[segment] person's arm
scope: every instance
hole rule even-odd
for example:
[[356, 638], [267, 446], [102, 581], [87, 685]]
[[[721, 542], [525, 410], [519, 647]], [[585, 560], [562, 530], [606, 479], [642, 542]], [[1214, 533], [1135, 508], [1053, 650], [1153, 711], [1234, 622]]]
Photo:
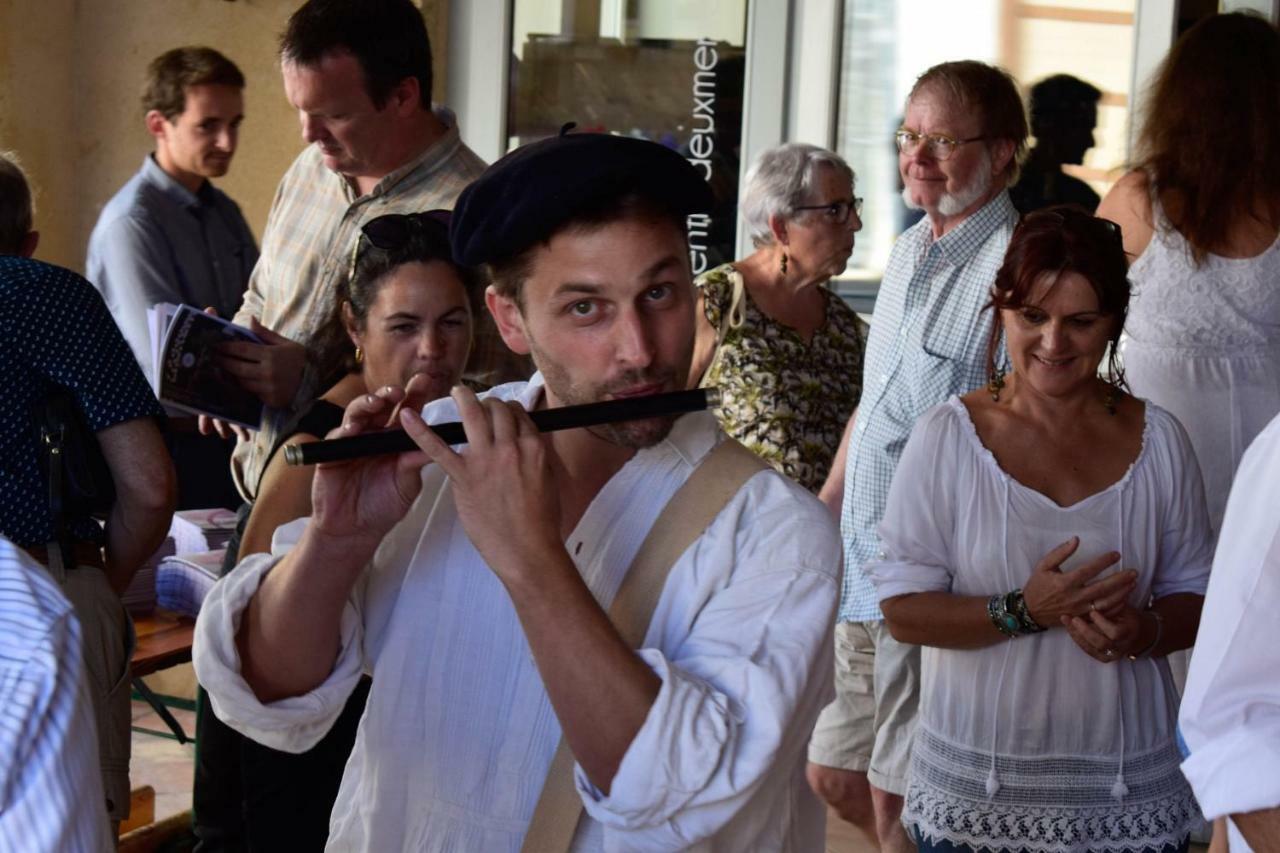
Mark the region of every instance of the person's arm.
[[827, 477], [817, 496], [827, 507], [837, 522], [840, 522], [845, 488], [845, 475], [849, 446], [858, 412], [856, 407], [847, 423]]
[[1271, 851], [1280, 850], [1280, 806], [1246, 813], [1232, 814], [1230, 817], [1249, 845], [1256, 851]]
[[[304, 694], [319, 686], [331, 674], [340, 645], [342, 617], [354, 586], [386, 534], [403, 518], [421, 490], [421, 469], [428, 459], [416, 452], [316, 465], [312, 488], [312, 516], [299, 542], [268, 574], [254, 593], [240, 619], [236, 638], [240, 675], [260, 702], [266, 703]], [[354, 435], [383, 426], [392, 410], [403, 401], [405, 408], [422, 408], [425, 392], [423, 377], [414, 377], [407, 389], [387, 388], [356, 398], [344, 412], [343, 425], [330, 433], [329, 438]]]
[[164, 236], [151, 222], [131, 216], [123, 216], [103, 225], [94, 235], [87, 267], [87, 276], [101, 294], [142, 369], [150, 380], [153, 369], [146, 311], [156, 303], [176, 301], [179, 275]]
[[177, 499], [176, 475], [159, 429], [151, 418], [136, 418], [101, 429], [96, 435], [115, 484], [116, 498], [107, 519], [106, 571], [112, 588], [118, 593], [123, 593], [136, 571], [156, 550], [167, 534]]
[[[275, 453], [263, 474], [241, 541], [239, 554], [241, 559], [253, 553], [270, 553], [272, 536], [277, 528], [292, 520], [311, 515], [311, 491], [314, 469], [310, 466], [295, 466], [287, 464], [282, 448]], [[304, 433], [297, 433], [286, 442], [286, 446], [318, 441], [319, 437]]]
[[717, 341], [717, 331], [710, 323], [705, 314], [705, 294], [699, 287], [695, 310], [695, 339], [690, 371], [687, 381], [687, 388], [697, 388], [709, 368], [714, 357]]
[[1144, 171], [1134, 170], [1123, 176], [1112, 188], [1098, 206], [1096, 214], [1099, 218], [1108, 219], [1120, 226], [1125, 251], [1131, 264], [1141, 255], [1154, 235], [1154, 224], [1151, 205], [1149, 179]]
[[[1119, 559], [1119, 555], [1111, 552], [1097, 556], [1069, 573], [1063, 573], [1059, 566], [1076, 551], [1078, 540], [1073, 538], [1051, 551], [1037, 564], [1023, 591], [1029, 613], [1036, 622], [1047, 629], [1059, 626], [1064, 617], [1107, 613], [1122, 605], [1133, 588], [1137, 572], [1126, 570], [1096, 581], [1092, 579]], [[983, 648], [1004, 638], [988, 616], [988, 596], [961, 596], [948, 592], [930, 591], [902, 595], [882, 600], [881, 607], [891, 633], [900, 642], [957, 649]], [[993, 590], [992, 595], [1011, 590]]]

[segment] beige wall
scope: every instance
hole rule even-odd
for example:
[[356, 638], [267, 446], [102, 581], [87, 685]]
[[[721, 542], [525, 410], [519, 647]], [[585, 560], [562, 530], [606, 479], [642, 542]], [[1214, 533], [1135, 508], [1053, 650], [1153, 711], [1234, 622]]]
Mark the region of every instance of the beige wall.
[[[278, 179], [302, 147], [296, 118], [283, 96], [276, 59], [276, 38], [299, 0], [0, 0], [0, 149], [13, 149], [20, 155], [37, 191], [37, 226], [43, 235], [38, 257], [82, 272], [88, 237], [103, 205], [137, 169], [152, 143], [144, 128], [138, 98], [147, 63], [165, 50], [185, 44], [204, 44], [219, 50], [237, 63], [246, 76], [246, 116], [238, 151], [229, 174], [216, 184], [239, 203], [253, 230], [260, 236]], [[448, 0], [421, 1], [435, 53], [437, 99], [443, 93]]]

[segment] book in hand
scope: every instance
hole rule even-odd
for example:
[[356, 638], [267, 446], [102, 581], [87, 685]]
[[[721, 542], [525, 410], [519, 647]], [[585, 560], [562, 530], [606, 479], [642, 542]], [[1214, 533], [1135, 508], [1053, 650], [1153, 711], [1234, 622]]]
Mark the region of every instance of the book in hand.
[[157, 396], [162, 403], [185, 412], [207, 415], [252, 429], [259, 428], [263, 405], [256, 395], [242, 387], [237, 380], [222, 367], [217, 352], [218, 343], [237, 341], [262, 344], [261, 339], [250, 330], [190, 306], [160, 303], [148, 310], [151, 336], [154, 374], [152, 378]]

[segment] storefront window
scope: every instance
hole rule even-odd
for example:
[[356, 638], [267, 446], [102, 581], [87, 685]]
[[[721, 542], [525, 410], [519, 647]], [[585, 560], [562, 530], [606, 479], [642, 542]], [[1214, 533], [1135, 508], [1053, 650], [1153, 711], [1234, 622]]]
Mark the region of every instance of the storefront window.
[[711, 216], [690, 217], [691, 256], [695, 274], [734, 257], [745, 71], [746, 0], [720, 0], [712, 4], [695, 0], [515, 0], [512, 33], [512, 57], [507, 149], [557, 133], [566, 122], [576, 122], [578, 132], [607, 132], [657, 141], [684, 155], [708, 179], [717, 200]]

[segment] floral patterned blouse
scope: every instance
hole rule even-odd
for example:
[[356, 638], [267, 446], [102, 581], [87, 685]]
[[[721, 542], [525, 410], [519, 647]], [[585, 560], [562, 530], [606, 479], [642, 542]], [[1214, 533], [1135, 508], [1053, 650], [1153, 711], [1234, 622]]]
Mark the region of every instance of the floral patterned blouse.
[[[820, 291], [826, 300], [826, 318], [807, 344], [797, 331], [763, 314], [743, 286], [740, 310], [742, 324], [729, 328], [702, 384], [719, 388], [723, 399], [718, 415], [724, 430], [781, 472], [815, 493], [826, 479], [845, 426], [860, 398], [867, 325], [837, 296], [824, 288]], [[735, 285], [742, 275], [728, 263], [704, 273], [695, 280], [703, 299], [705, 317], [718, 332], [731, 307]]]

